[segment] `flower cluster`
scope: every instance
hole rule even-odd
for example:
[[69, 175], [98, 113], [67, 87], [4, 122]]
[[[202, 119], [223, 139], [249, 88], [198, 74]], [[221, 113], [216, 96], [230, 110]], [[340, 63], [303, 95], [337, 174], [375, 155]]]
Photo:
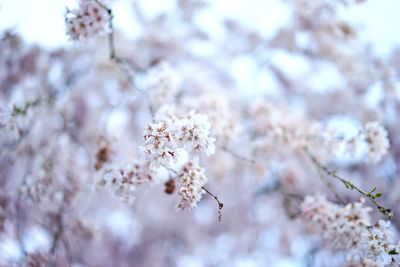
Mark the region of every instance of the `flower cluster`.
[[181, 171], [178, 176], [180, 185], [178, 195], [179, 195], [179, 199], [176, 205], [176, 210], [188, 211], [195, 207], [200, 200], [202, 196], [205, 192], [202, 187], [206, 184], [207, 180], [206, 176], [204, 174], [204, 169], [200, 167], [191, 161], [189, 161], [183, 166]]
[[155, 167], [164, 166], [168, 166], [172, 163], [176, 163], [178, 160], [178, 155], [176, 149], [176, 143], [174, 139], [174, 133], [171, 126], [171, 121], [166, 120], [162, 120], [161, 122], [149, 124], [145, 132], [144, 137], [145, 142], [144, 145], [144, 153], [147, 161], [148, 161]]
[[67, 33], [71, 40], [80, 40], [85, 39], [104, 33], [108, 31], [107, 24], [110, 17], [105, 6], [94, 0], [80, 0], [79, 7], [80, 8], [71, 10], [67, 9], [65, 16], [65, 20], [67, 29]]
[[146, 159], [148, 161], [155, 167], [163, 166], [168, 167], [173, 163], [177, 162], [179, 158], [179, 154], [182, 150], [186, 151], [191, 158], [197, 156], [204, 151], [208, 155], [214, 154], [215, 148], [214, 144], [215, 139], [209, 135], [211, 126], [208, 121], [207, 116], [202, 114], [198, 114], [194, 111], [190, 111], [187, 117], [177, 118], [167, 118], [155, 123], [149, 124], [144, 134], [145, 143], [143, 148]]
[[[320, 122], [312, 120], [287, 108], [282, 107], [276, 104], [263, 100], [259, 100], [252, 105], [250, 111], [254, 123], [254, 127], [259, 137], [254, 140], [254, 153], [257, 154], [267, 152], [275, 152], [273, 147], [279, 147], [284, 146], [292, 150], [302, 150], [307, 149], [312, 151], [316, 154], [326, 155], [331, 153], [331, 140], [329, 134]], [[277, 151], [280, 155], [284, 149], [280, 151]]]
[[155, 180], [155, 178], [153, 174], [149, 168], [149, 164], [142, 162], [136, 162], [132, 164], [124, 164], [116, 168], [106, 170], [101, 180], [100, 181], [99, 185], [104, 186], [111, 189], [116, 196], [120, 198], [127, 203], [133, 203], [135, 196], [135, 192], [138, 186], [143, 184], [147, 184]]
[[364, 249], [366, 252], [366, 256], [370, 259], [376, 260], [382, 258], [383, 258], [389, 254], [397, 254], [399, 250], [399, 244], [395, 245], [394, 244], [395, 241], [394, 234], [390, 228], [390, 221], [379, 220], [376, 224], [368, 228], [368, 232], [366, 232], [366, 240]]
[[393, 245], [394, 237], [392, 231], [389, 229], [390, 223], [381, 220], [373, 226], [371, 222], [370, 214], [371, 208], [364, 206], [364, 200], [362, 199], [358, 202], [352, 203], [342, 206], [330, 202], [323, 196], [307, 196], [301, 205], [302, 217], [313, 232], [323, 235], [324, 240], [329, 241], [329, 245], [336, 249], [349, 251], [350, 258], [354, 255], [358, 255], [361, 253], [370, 260], [378, 263], [383, 262], [388, 255], [394, 251], [398, 251], [398, 245]]
[[376, 163], [380, 161], [386, 154], [389, 148], [389, 144], [388, 133], [378, 122], [368, 122], [365, 126], [364, 132], [365, 138], [368, 145], [368, 155], [372, 162]]
[[364, 207], [362, 201], [349, 204], [344, 207], [339, 206], [326, 200], [326, 198], [322, 196], [307, 196], [301, 206], [303, 217], [310, 222], [309, 223], [314, 225], [317, 231], [323, 233], [324, 239], [332, 241], [330, 243], [334, 249], [345, 249], [350, 250], [359, 247], [363, 232], [365, 231], [367, 226], [370, 225], [370, 221], [369, 212], [372, 210], [368, 207]]
[[322, 123], [300, 115], [288, 109], [267, 101], [262, 100], [254, 103], [251, 108], [250, 112], [254, 121], [254, 127], [259, 137], [255, 139], [253, 145], [255, 154], [266, 153], [263, 151], [271, 152], [277, 144], [288, 147], [293, 150], [302, 150], [307, 149], [322, 158], [333, 159], [339, 154], [344, 152], [349, 155], [353, 156], [367, 148], [367, 151], [364, 158], [368, 159], [377, 164], [387, 153], [389, 146], [388, 132], [377, 122], [367, 122], [363, 128], [359, 130], [358, 134], [350, 138], [345, 138], [337, 133], [337, 129], [329, 127]]
[[211, 126], [206, 115], [202, 114], [197, 114], [193, 109], [186, 117], [176, 120], [173, 126], [174, 128], [174, 135], [179, 146], [183, 147], [190, 155], [197, 155], [202, 152], [204, 152], [208, 155], [212, 155], [215, 151], [215, 145], [214, 147], [215, 138], [210, 137]]
[[213, 135], [221, 146], [231, 146], [240, 134], [242, 130], [240, 123], [240, 110], [234, 107], [233, 100], [224, 95], [206, 91], [208, 93], [193, 96], [189, 96], [182, 98], [182, 105], [188, 110], [194, 109], [202, 112], [208, 116], [209, 121], [212, 126], [212, 133]]

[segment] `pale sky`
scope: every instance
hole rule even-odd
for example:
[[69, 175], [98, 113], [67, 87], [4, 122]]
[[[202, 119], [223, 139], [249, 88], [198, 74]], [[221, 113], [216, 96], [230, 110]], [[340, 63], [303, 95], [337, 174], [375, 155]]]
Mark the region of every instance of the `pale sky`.
[[[64, 31], [63, 13], [66, 6], [72, 7], [76, 5], [76, 0], [0, 0], [0, 29], [13, 28], [29, 41], [52, 47], [68, 44]], [[276, 27], [289, 21], [290, 11], [283, 2], [289, 2], [278, 0], [207, 0], [212, 4], [212, 8], [202, 23], [212, 34], [218, 34], [217, 22], [221, 18], [232, 17], [237, 18], [247, 25], [260, 28], [265, 36], [273, 34]], [[361, 28], [361, 37], [366, 40], [372, 42], [375, 50], [380, 53], [387, 53], [395, 45], [400, 45], [400, 18], [399, 14], [400, 8], [400, 0], [367, 0], [367, 2], [353, 7], [342, 12], [343, 16], [349, 19]], [[117, 28], [124, 30], [128, 35], [133, 36], [138, 32], [130, 12], [130, 4], [135, 0], [113, 0], [113, 6]], [[144, 8], [146, 14], [152, 16], [165, 10], [170, 10], [175, 0], [137, 0]]]

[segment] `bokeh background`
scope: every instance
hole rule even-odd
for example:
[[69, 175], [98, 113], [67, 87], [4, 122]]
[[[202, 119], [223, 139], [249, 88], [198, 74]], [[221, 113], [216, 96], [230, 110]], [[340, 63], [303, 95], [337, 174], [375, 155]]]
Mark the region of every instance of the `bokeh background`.
[[[272, 188], [279, 178], [274, 177], [276, 169], [266, 179], [249, 174], [246, 162], [236, 163], [237, 159], [228, 156], [225, 160], [239, 168], [232, 177], [211, 179], [210, 186], [225, 204], [222, 223], [216, 220], [216, 203], [207, 195], [191, 213], [176, 213], [174, 209], [175, 200], [163, 193], [164, 187], [157, 187], [140, 193], [132, 207], [96, 194], [81, 206], [86, 219], [77, 226], [71, 224], [70, 232], [81, 231], [78, 235], [92, 235], [92, 231], [103, 233], [91, 248], [85, 257], [93, 260], [91, 266], [106, 266], [113, 262], [118, 266], [177, 266], [181, 267], [230, 266], [238, 267], [273, 266], [279, 267], [336, 266], [335, 258], [327, 251], [319, 251], [315, 237], [306, 237], [298, 234], [299, 225], [278, 208], [282, 206], [282, 200]], [[238, 92], [237, 98], [243, 98], [250, 102], [261, 97], [281, 95], [282, 85], [274, 71], [260, 67], [260, 61], [267, 61], [276, 66], [295, 83], [306, 79], [308, 90], [318, 95], [335, 88], [346, 90], [346, 81], [331, 64], [318, 64], [302, 56], [283, 49], [265, 49], [262, 45], [250, 53], [239, 54], [227, 61], [222, 60], [216, 64], [228, 74]], [[200, 29], [206, 33], [211, 43], [223, 43], [227, 36], [224, 22], [234, 20], [266, 40], [272, 39], [282, 29], [294, 24], [294, 11], [293, 0], [208, 0], [206, 7], [197, 12], [192, 22]], [[11, 30], [20, 35], [28, 45], [38, 45], [44, 50], [71, 49], [82, 55], [85, 48], [96, 46], [71, 42], [65, 33], [64, 8], [78, 6], [75, 0], [0, 0], [0, 30]], [[352, 25], [357, 31], [357, 37], [361, 43], [366, 43], [372, 53], [379, 57], [388, 58], [400, 44], [400, 0], [368, 0], [358, 4], [338, 7], [338, 16]], [[134, 8], [138, 8], [147, 19], [151, 20], [161, 15], [175, 12], [176, 0], [115, 0], [110, 2], [114, 13], [117, 41], [123, 39], [122, 47], [129, 49], [129, 41], [142, 37], [147, 31], [136, 18]], [[51, 243], [50, 230], [41, 224], [30, 223], [24, 231], [23, 238], [26, 249], [33, 251], [48, 250]], [[116, 108], [107, 119], [106, 130], [116, 132], [115, 138], [121, 140], [119, 145], [128, 139], [123, 132], [129, 124], [125, 110]], [[0, 259], [7, 261], [17, 261], [21, 256], [21, 251], [14, 238], [0, 236]], [[220, 46], [205, 45], [201, 42], [191, 42], [184, 45], [193, 55], [210, 59], [219, 53]], [[347, 114], [337, 117], [324, 114], [319, 117], [349, 133], [357, 131], [358, 124]], [[372, 83], [365, 91], [365, 103], [374, 111], [384, 92]], [[300, 46], [312, 46], [313, 40], [305, 34], [298, 34], [294, 42]], [[300, 110], [306, 109], [303, 105], [313, 108], [312, 100], [303, 101], [293, 97], [292, 108]], [[174, 34], [184, 30], [181, 21], [168, 18], [168, 26]], [[100, 86], [112, 100], [121, 97], [111, 85], [109, 90]], [[77, 241], [72, 236], [71, 241], [74, 250], [85, 250], [86, 243]], [[85, 259], [77, 259], [73, 267], [84, 266]], [[109, 250], [104, 252], [104, 242], [108, 242]], [[386, 190], [390, 191], [390, 184], [384, 181]], [[392, 203], [399, 203], [398, 193]], [[295, 163], [293, 169], [302, 168]], [[395, 158], [389, 165], [397, 164]], [[241, 180], [237, 177], [255, 178]], [[104, 51], [105, 44], [98, 44]], [[336, 107], [334, 114], [342, 108]], [[278, 171], [280, 164], [275, 164]], [[218, 173], [217, 165], [214, 175]]]

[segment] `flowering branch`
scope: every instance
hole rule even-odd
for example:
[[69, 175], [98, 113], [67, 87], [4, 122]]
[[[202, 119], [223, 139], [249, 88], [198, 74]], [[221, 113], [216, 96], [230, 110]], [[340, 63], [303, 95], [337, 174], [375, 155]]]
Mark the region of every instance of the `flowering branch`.
[[383, 195], [380, 193], [374, 193], [376, 189], [377, 188], [375, 188], [368, 192], [365, 191], [358, 186], [356, 185], [352, 182], [342, 177], [334, 170], [329, 169], [328, 167], [324, 165], [312, 154], [306, 149], [304, 149], [305, 152], [311, 160], [317, 167], [317, 168], [321, 170], [326, 174], [331, 177], [342, 182], [344, 184], [346, 188], [351, 190], [355, 190], [370, 200], [371, 203], [376, 206], [380, 213], [390, 218], [393, 217], [393, 211], [390, 209], [383, 206], [375, 200]]

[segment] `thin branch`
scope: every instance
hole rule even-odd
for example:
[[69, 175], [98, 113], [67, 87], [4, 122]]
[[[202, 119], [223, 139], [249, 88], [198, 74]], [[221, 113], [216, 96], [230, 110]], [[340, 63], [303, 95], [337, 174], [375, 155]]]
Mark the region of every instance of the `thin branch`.
[[116, 57], [116, 52], [114, 42], [113, 20], [113, 15], [112, 10], [98, 0], [95, 0], [96, 3], [103, 9], [107, 12], [109, 17], [108, 22], [109, 31], [108, 36], [108, 41], [110, 54], [109, 55], [111, 60], [114, 60]]
[[343, 204], [346, 203], [346, 202], [336, 189], [334, 187], [332, 183], [326, 179], [326, 178], [323, 174], [321, 168], [318, 168], [318, 173], [321, 179], [324, 183], [331, 191], [335, 197], [339, 202]]
[[208, 194], [216, 200], [218, 204], [218, 221], [221, 222], [222, 214], [222, 210], [224, 206], [224, 204], [223, 203], [219, 201], [218, 197], [212, 193], [203, 186], [202, 189]]
[[54, 267], [58, 264], [57, 263], [56, 251], [59, 243], [62, 242], [63, 247], [64, 245], [66, 259], [70, 267], [72, 262], [72, 257], [71, 248], [69, 243], [65, 234], [64, 227], [63, 217], [62, 215], [64, 211], [63, 207], [56, 215], [56, 223], [57, 227], [55, 233], [54, 232], [54, 237], [50, 250], [50, 254], [52, 257], [52, 261], [50, 266], [54, 266]]
[[132, 81], [131, 77], [133, 76], [133, 72], [126, 59], [117, 56], [116, 47], [115, 49], [114, 31], [113, 20], [114, 16], [112, 10], [104, 4], [99, 1], [100, 0], [95, 0], [96, 3], [107, 12], [109, 16], [108, 23], [109, 31], [108, 35], [109, 57], [111, 61], [115, 63], [118, 68], [125, 77], [132, 89], [142, 94], [145, 98], [152, 118], [156, 117], [155, 116], [154, 108], [152, 104], [150, 96], [147, 91], [141, 89], [136, 86]]
[[255, 160], [238, 154], [236, 152], [229, 148], [225, 146], [218, 146], [219, 149], [221, 149], [221, 151], [225, 152], [236, 158], [236, 159], [251, 163], [251, 164], [255, 164], [256, 162]]
[[56, 266], [56, 250], [60, 239], [62, 234], [63, 229], [62, 231], [63, 226], [62, 221], [62, 217], [61, 212], [56, 215], [56, 219], [57, 229], [54, 235], [54, 237], [50, 250], [50, 255], [52, 255], [52, 262], [51, 266]]
[[369, 199], [372, 204], [376, 206], [380, 213], [390, 218], [393, 217], [393, 211], [390, 209], [383, 206], [376, 201], [377, 197], [372, 194], [363, 190], [352, 182], [342, 177], [334, 170], [329, 169], [328, 167], [324, 165], [312, 154], [306, 149], [304, 149], [305, 152], [314, 164], [321, 170], [329, 176], [335, 179], [340, 181], [344, 184], [347, 189], [355, 190], [368, 199]]
[[[155, 113], [153, 105], [151, 101], [151, 98], [147, 91], [137, 87], [132, 80], [131, 77], [133, 77], [133, 72], [126, 60], [119, 57], [113, 57], [112, 60], [120, 71], [125, 77], [128, 83], [131, 87], [134, 90], [138, 92], [144, 96], [148, 106], [149, 111], [153, 119], [155, 117]], [[109, 53], [112, 53], [112, 49], [111, 52]]]
[[61, 239], [63, 243], [65, 251], [66, 257], [68, 264], [68, 266], [71, 266], [73, 261], [71, 247], [68, 239], [66, 235], [64, 229], [61, 233]]
[[160, 165], [165, 168], [169, 171], [176, 175], [180, 174], [179, 173], [179, 172], [172, 168], [164, 164]]

